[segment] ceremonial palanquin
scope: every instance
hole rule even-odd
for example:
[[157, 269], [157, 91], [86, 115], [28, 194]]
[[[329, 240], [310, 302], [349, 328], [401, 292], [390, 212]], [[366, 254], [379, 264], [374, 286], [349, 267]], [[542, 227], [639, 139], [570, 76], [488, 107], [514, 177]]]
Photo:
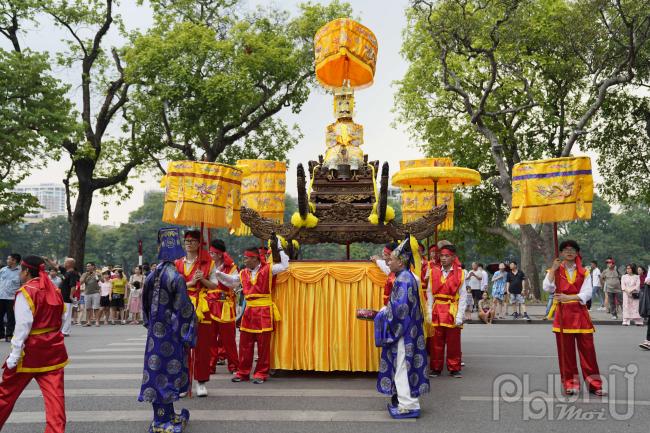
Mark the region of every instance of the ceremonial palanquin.
[[359, 242], [384, 243], [403, 238], [408, 232], [420, 239], [427, 238], [446, 217], [447, 209], [445, 204], [435, 207], [433, 202], [420, 205], [417, 217], [400, 224], [394, 220], [394, 210], [387, 204], [389, 167], [385, 162], [381, 168], [380, 188], [376, 188], [379, 172], [379, 161], [368, 161], [368, 156], [363, 151], [363, 126], [354, 122], [354, 90], [372, 85], [377, 59], [377, 39], [369, 29], [350, 19], [339, 19], [326, 24], [315, 34], [315, 47], [316, 77], [325, 88], [333, 91], [335, 121], [327, 126], [325, 137], [325, 154], [308, 163], [309, 186], [307, 188], [307, 174], [301, 163], [297, 168], [299, 210], [292, 218], [290, 223], [281, 224], [263, 216], [258, 208], [242, 205], [242, 220], [258, 238], [267, 239], [274, 232], [288, 239], [307, 244], [330, 242], [344, 244]]

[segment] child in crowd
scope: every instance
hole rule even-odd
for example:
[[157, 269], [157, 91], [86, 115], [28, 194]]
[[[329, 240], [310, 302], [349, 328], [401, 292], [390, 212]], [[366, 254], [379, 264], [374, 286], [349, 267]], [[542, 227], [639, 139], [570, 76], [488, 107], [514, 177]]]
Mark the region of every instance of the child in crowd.
[[471, 288], [470, 287], [466, 287], [467, 293], [467, 300], [465, 312], [465, 319], [466, 321], [471, 320], [472, 310], [473, 312], [474, 302], [472, 296]]
[[487, 292], [482, 293], [482, 298], [479, 302], [479, 319], [486, 324], [492, 324], [495, 315], [495, 311], [494, 307], [493, 302], [488, 296]]
[[142, 292], [141, 285], [139, 281], [134, 281], [131, 286], [132, 286], [129, 299], [128, 305], [128, 309], [132, 319], [131, 324], [138, 325], [140, 320], [141, 304], [141, 296]]

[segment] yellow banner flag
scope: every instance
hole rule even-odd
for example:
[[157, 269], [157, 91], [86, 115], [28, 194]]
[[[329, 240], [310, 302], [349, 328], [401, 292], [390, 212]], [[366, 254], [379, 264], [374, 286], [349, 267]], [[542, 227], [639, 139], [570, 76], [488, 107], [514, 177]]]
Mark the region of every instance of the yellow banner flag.
[[568, 157], [544, 160], [528, 161], [517, 164], [513, 167], [512, 180], [513, 190], [511, 211], [507, 221], [510, 224], [532, 224], [591, 219], [593, 195], [593, 181], [590, 157]]
[[184, 225], [198, 225], [202, 223], [207, 227], [217, 228], [224, 227], [237, 227], [240, 223], [240, 193], [242, 177], [242, 171], [235, 167], [218, 163], [191, 161], [173, 161], [168, 164], [167, 173], [161, 182], [161, 186], [165, 187], [164, 207], [162, 220], [173, 224]]
[[[271, 219], [281, 224], [283, 223], [286, 182], [286, 163], [272, 160], [239, 160], [236, 165], [243, 168], [245, 174], [242, 181], [241, 196], [241, 206], [255, 210], [263, 217]], [[242, 224], [234, 233], [239, 236], [251, 235], [250, 228]]]

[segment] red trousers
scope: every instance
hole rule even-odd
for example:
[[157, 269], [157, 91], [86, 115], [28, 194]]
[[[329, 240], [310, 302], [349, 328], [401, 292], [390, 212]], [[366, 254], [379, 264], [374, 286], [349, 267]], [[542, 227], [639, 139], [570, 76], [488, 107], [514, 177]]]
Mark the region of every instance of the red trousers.
[[237, 376], [244, 380], [248, 380], [251, 372], [254, 354], [254, 346], [257, 341], [257, 351], [258, 359], [253, 377], [265, 380], [268, 378], [270, 365], [270, 351], [272, 331], [257, 333], [252, 333], [244, 331], [240, 331], [239, 352], [239, 366]]
[[429, 350], [430, 358], [430, 370], [438, 372], [442, 371], [444, 363], [445, 349], [446, 346], [446, 360], [447, 370], [450, 372], [461, 370], [461, 329], [436, 326], [434, 333], [430, 340]]
[[210, 358], [211, 346], [214, 339], [213, 334], [213, 323], [205, 324], [199, 322], [197, 336], [197, 342], [194, 351], [194, 368], [193, 375], [196, 380], [200, 382], [207, 382], [210, 378]]
[[228, 370], [231, 372], [238, 370], [238, 358], [236, 340], [236, 331], [235, 322], [224, 323], [215, 321], [213, 324], [213, 332], [214, 334], [213, 343], [210, 349], [211, 353], [210, 366], [211, 370], [215, 370], [218, 359], [225, 357], [228, 362]]
[[66, 417], [64, 395], [64, 376], [63, 369], [42, 373], [17, 373], [16, 370], [9, 370], [5, 369], [2, 378], [0, 385], [0, 429], [1, 431], [12, 411], [17, 400], [24, 389], [28, 385], [32, 379], [36, 380], [42, 392], [45, 406], [46, 422], [45, 433], [64, 433], [66, 424]]
[[[590, 390], [598, 390], [602, 389], [602, 381], [600, 376], [592, 333], [577, 334], [571, 333], [556, 333], [556, 339], [560, 369], [561, 380], [565, 390], [570, 389], [579, 389], [579, 374], [576, 359], [576, 347], [578, 352], [583, 377]], [[563, 347], [562, 349], [559, 342], [563, 339]], [[563, 357], [561, 355], [563, 348]]]

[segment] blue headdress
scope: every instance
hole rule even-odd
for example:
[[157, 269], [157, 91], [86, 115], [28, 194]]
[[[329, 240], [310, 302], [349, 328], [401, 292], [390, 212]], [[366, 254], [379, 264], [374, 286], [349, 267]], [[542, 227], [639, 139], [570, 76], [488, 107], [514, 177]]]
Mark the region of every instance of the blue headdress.
[[158, 259], [161, 261], [173, 261], [186, 255], [181, 243], [179, 229], [175, 227], [166, 227], [160, 229], [158, 233]]

